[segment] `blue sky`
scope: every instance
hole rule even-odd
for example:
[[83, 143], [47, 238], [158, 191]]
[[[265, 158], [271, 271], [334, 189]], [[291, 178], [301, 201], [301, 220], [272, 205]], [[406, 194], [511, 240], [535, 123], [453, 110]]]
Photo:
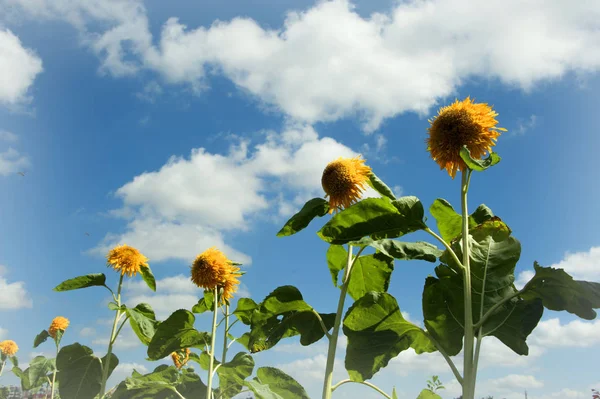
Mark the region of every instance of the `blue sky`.
[[[159, 281], [157, 294], [151, 294], [136, 280], [127, 287], [127, 303], [149, 301], [163, 318], [179, 307], [190, 307], [201, 294], [186, 281], [193, 256], [214, 244], [248, 266], [241, 293], [258, 301], [277, 286], [291, 284], [299, 288], [307, 301], [321, 312], [334, 312], [337, 298], [325, 261], [326, 246], [315, 234], [323, 219], [292, 238], [275, 238], [280, 226], [308, 199], [322, 195], [319, 176], [326, 163], [336, 157], [363, 154], [378, 175], [403, 195], [418, 195], [426, 206], [441, 196], [458, 205], [459, 185], [438, 168], [425, 151], [427, 121], [442, 104], [468, 96], [495, 105], [500, 126], [507, 128], [495, 149], [504, 159], [496, 168], [474, 176], [470, 197], [472, 208], [484, 202], [509, 224], [524, 247], [518, 273], [532, 269], [533, 261], [563, 267], [577, 278], [600, 281], [596, 157], [600, 141], [595, 117], [600, 98], [599, 5], [587, 3], [492, 1], [476, 8], [465, 0], [414, 2], [225, 1], [213, 4], [127, 0], [0, 0], [0, 239], [0, 339], [16, 339], [24, 364], [35, 354], [29, 343], [58, 314], [73, 321], [63, 342], [81, 341], [103, 355], [108, 328], [107, 292], [97, 289], [59, 294], [50, 290], [62, 280], [81, 274], [105, 271], [116, 284], [116, 278], [105, 266], [103, 255], [117, 242], [136, 246], [146, 254]], [[548, 311], [530, 340], [531, 356], [526, 359], [510, 353], [490, 337], [485, 343], [478, 393], [518, 399], [527, 388], [530, 398], [588, 398], [591, 386], [600, 387], [594, 364], [600, 352], [600, 321], [581, 322], [568, 315]], [[395, 385], [403, 398], [414, 398], [432, 374], [438, 374], [448, 388], [443, 398], [458, 397], [458, 388], [441, 357], [404, 353], [373, 379], [388, 392]], [[318, 398], [326, 351], [324, 341], [305, 349], [291, 339], [256, 357], [257, 364], [279, 366], [304, 384], [311, 395]], [[432, 264], [397, 262], [390, 289], [412, 321], [421, 321], [420, 297], [424, 278], [432, 272]], [[144, 350], [126, 330], [117, 353], [122, 363], [113, 383], [136, 367], [143, 372], [156, 366], [144, 361]], [[337, 397], [362, 398], [372, 394], [367, 389], [344, 386]], [[336, 377], [344, 378], [342, 351]], [[15, 378], [5, 373], [2, 384], [15, 383]], [[200, 316], [197, 325], [205, 328], [209, 316]], [[429, 239], [417, 233], [407, 240]], [[49, 344], [38, 349], [48, 354]]]

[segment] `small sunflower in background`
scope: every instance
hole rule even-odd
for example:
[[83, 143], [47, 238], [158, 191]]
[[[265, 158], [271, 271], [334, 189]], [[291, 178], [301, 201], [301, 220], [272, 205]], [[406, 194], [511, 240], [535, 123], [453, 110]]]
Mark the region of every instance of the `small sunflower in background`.
[[341, 157], [329, 163], [324, 169], [321, 181], [323, 189], [329, 199], [329, 213], [347, 208], [360, 199], [368, 183], [371, 173], [371, 168], [365, 165], [365, 160], [359, 156], [354, 158], [345, 158]]
[[221, 303], [233, 298], [233, 294], [237, 291], [240, 281], [236, 278], [242, 275], [240, 268], [227, 258], [224, 253], [219, 250], [215, 247], [211, 247], [196, 257], [191, 268], [191, 280], [197, 286], [206, 290], [222, 289], [222, 294], [220, 300]]
[[107, 256], [107, 262], [108, 266], [119, 272], [123, 275], [127, 274], [130, 277], [135, 276], [136, 274], [141, 272], [141, 268], [148, 267], [148, 259], [135, 248], [127, 245], [121, 245], [110, 250]]
[[0, 343], [0, 353], [5, 356], [10, 357], [14, 356], [17, 352], [18, 352], [19, 348], [15, 341], [11, 340], [6, 340], [1, 342]]
[[479, 159], [490, 152], [501, 132], [507, 130], [496, 126], [498, 122], [495, 118], [498, 114], [487, 103], [475, 103], [468, 97], [462, 101], [456, 100], [453, 104], [440, 108], [436, 117], [429, 121], [430, 126], [428, 130], [429, 136], [426, 141], [428, 150], [433, 160], [437, 162], [441, 169], [445, 169], [453, 179], [458, 171], [465, 171], [467, 166], [460, 156], [460, 149], [466, 145], [473, 159]]
[[48, 334], [54, 339], [56, 339], [56, 335], [58, 331], [62, 331], [64, 334], [64, 332], [67, 328], [69, 326], [70, 322], [67, 318], [60, 316], [58, 316], [53, 319], [50, 326], [48, 330]]

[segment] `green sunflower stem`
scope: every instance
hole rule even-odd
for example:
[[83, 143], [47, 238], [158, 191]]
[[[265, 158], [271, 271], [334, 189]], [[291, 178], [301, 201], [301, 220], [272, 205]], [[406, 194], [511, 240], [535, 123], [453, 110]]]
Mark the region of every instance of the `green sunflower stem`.
[[212, 386], [214, 366], [215, 345], [216, 337], [217, 324], [218, 306], [218, 290], [216, 287], [214, 290], [214, 301], [213, 316], [211, 336], [211, 341], [209, 357], [209, 364], [208, 377], [206, 399], [213, 399], [212, 390]]
[[122, 272], [119, 281], [117, 295], [116, 297], [117, 309], [114, 320], [111, 334], [108, 346], [106, 358], [106, 362], [102, 366], [102, 373], [101, 387], [99, 395], [99, 398], [103, 398], [105, 394], [106, 390], [106, 385], [108, 377], [108, 373], [110, 368], [110, 361], [112, 353], [112, 348], [117, 336], [117, 326], [121, 316], [121, 292], [124, 275]]
[[[57, 370], [56, 365], [55, 363], [51, 384], [51, 399], [54, 399], [55, 389], [56, 376]], [[55, 359], [58, 357], [59, 347], [58, 341], [55, 341], [56, 347], [56, 355]]]
[[221, 363], [223, 364], [226, 363], [226, 358], [228, 347], [228, 335], [230, 326], [229, 323], [229, 304], [226, 304], [225, 309], [225, 325], [223, 343], [222, 359]]
[[6, 360], [2, 361], [0, 363], [0, 376], [1, 376], [5, 366], [6, 362]]
[[474, 399], [475, 391], [475, 385], [474, 342], [475, 339], [473, 321], [470, 260], [470, 251], [469, 234], [467, 197], [469, 185], [471, 170], [467, 168], [462, 172], [461, 197], [462, 219], [462, 245], [464, 273], [463, 285], [464, 287], [464, 310], [465, 316], [464, 327], [465, 331], [464, 344], [464, 358], [463, 399]]
[[333, 391], [332, 386], [334, 363], [337, 345], [343, 310], [349, 284], [351, 268], [353, 264], [352, 259], [352, 253], [353, 249], [352, 245], [349, 245], [347, 263], [345, 270], [344, 279], [341, 288], [337, 311], [332, 333], [329, 339], [328, 355], [327, 359], [323, 390], [322, 399], [331, 399]]

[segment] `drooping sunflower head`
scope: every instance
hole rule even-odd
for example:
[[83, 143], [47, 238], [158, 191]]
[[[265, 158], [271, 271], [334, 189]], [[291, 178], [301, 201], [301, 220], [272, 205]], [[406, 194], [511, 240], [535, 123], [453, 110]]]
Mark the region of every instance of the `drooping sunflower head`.
[[354, 158], [339, 158], [329, 163], [324, 169], [321, 181], [324, 190], [329, 199], [330, 213], [348, 207], [360, 199], [366, 183], [369, 179], [371, 172], [371, 168], [365, 165], [365, 160], [359, 156]]
[[213, 290], [220, 287], [223, 291], [221, 298], [221, 302], [229, 299], [233, 297], [233, 293], [237, 291], [237, 286], [240, 282], [236, 279], [241, 275], [239, 267], [235, 266], [225, 255], [215, 247], [211, 247], [196, 257], [191, 268], [191, 280], [197, 286], [206, 290]]
[[49, 335], [54, 339], [56, 338], [56, 334], [59, 330], [63, 332], [66, 330], [70, 323], [68, 319], [64, 317], [60, 316], [58, 316], [53, 319], [50, 326], [48, 330]]
[[7, 340], [0, 342], [0, 353], [3, 355], [10, 357], [14, 356], [18, 351], [19, 348], [15, 341], [11, 340]]
[[121, 276], [127, 274], [130, 278], [140, 272], [142, 267], [148, 267], [148, 259], [135, 248], [127, 245], [121, 245], [110, 250], [107, 256], [107, 262], [109, 267], [121, 272]]
[[457, 171], [462, 171], [466, 169], [466, 165], [460, 156], [460, 149], [466, 145], [474, 159], [479, 159], [491, 150], [504, 128], [496, 127], [498, 121], [494, 118], [498, 115], [487, 103], [475, 103], [468, 97], [462, 101], [456, 100], [453, 104], [440, 108], [436, 117], [429, 121], [430, 125], [428, 130], [429, 136], [426, 141], [428, 150], [433, 160], [437, 162], [441, 169], [446, 169], [449, 175], [454, 178]]
[[171, 357], [177, 369], [180, 369], [188, 362], [190, 353], [190, 349], [186, 347], [186, 349], [179, 351], [171, 353]]

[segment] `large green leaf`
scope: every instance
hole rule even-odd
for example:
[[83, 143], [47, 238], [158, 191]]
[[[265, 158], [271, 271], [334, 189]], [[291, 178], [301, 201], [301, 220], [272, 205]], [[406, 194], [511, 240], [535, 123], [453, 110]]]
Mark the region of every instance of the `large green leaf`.
[[[297, 288], [290, 286], [283, 286], [276, 289], [266, 297], [257, 310], [253, 311], [250, 324], [251, 328], [248, 341], [248, 347], [252, 354], [272, 347], [284, 338], [301, 335], [300, 341], [302, 345], [309, 345], [324, 337], [324, 332], [312, 307], [305, 302]], [[328, 329], [332, 328], [334, 317], [330, 314], [319, 314]]]
[[172, 399], [180, 397], [175, 392], [195, 398], [206, 399], [206, 386], [201, 382], [200, 377], [193, 373], [184, 370], [181, 372], [173, 366], [160, 365], [151, 373], [142, 375], [134, 371], [133, 375], [121, 383], [111, 397], [113, 399]]
[[[117, 356], [113, 353], [111, 353], [109, 367], [107, 376], [110, 377], [115, 368], [119, 365], [119, 360]], [[101, 367], [104, 367], [107, 362], [107, 355], [105, 355], [101, 360], [101, 362], [103, 366]]]
[[557, 269], [549, 267], [542, 267], [536, 261], [534, 264], [535, 274], [533, 278], [527, 283], [522, 292], [522, 297], [528, 299], [538, 298], [542, 300], [544, 307], [556, 311], [566, 311], [587, 320], [591, 320], [596, 317], [596, 313], [593, 309], [600, 308], [600, 284], [592, 282], [576, 281], [562, 269]]
[[214, 311], [214, 292], [211, 290], [205, 290], [204, 293], [203, 298], [200, 299], [197, 304], [192, 307], [192, 312], [198, 314], [203, 313], [207, 311]]
[[348, 294], [355, 300], [357, 300], [367, 293], [372, 291], [379, 292], [387, 292], [393, 268], [393, 259], [386, 256], [380, 253], [376, 253], [371, 255], [361, 256], [355, 261], [352, 269], [348, 287]]
[[147, 354], [150, 360], [158, 360], [163, 358], [178, 350], [194, 347], [201, 348], [210, 343], [210, 334], [205, 332], [199, 332], [194, 327], [195, 317], [189, 310], [180, 309], [171, 314], [167, 319], [159, 324], [148, 346]]
[[258, 309], [259, 305], [253, 300], [249, 298], [240, 298], [237, 303], [237, 306], [233, 313], [242, 323], [246, 325], [250, 325], [251, 323], [252, 314]]
[[[433, 203], [430, 208], [430, 212], [436, 220], [438, 229], [442, 238], [446, 241], [450, 242], [459, 236], [462, 231], [462, 216], [456, 212], [450, 203], [444, 199], [438, 198]], [[482, 204], [469, 217], [469, 228], [473, 228], [492, 218], [494, 216], [491, 210], [486, 206]]]
[[57, 378], [60, 396], [65, 398], [82, 399], [93, 399], [99, 392], [101, 387], [102, 371], [101, 359], [93, 355], [91, 348], [75, 343], [64, 347], [60, 350], [56, 359], [56, 366], [58, 371]]
[[216, 370], [219, 378], [219, 397], [225, 399], [230, 399], [237, 395], [242, 389], [244, 385], [244, 380], [252, 374], [254, 367], [254, 360], [249, 354], [242, 352], [236, 354], [232, 360], [223, 364]]
[[396, 197], [392, 190], [380, 179], [375, 175], [372, 171], [367, 182], [367, 183], [380, 194], [392, 200], [396, 200]]
[[426, 242], [405, 242], [389, 239], [383, 239], [370, 242], [368, 245], [374, 248], [386, 256], [399, 260], [422, 260], [430, 262], [436, 262], [443, 252], [438, 248], [436, 246]]
[[49, 359], [43, 356], [36, 356], [30, 363], [28, 369], [22, 370], [17, 367], [13, 367], [13, 373], [21, 379], [21, 386], [23, 390], [30, 390], [41, 387], [43, 385], [48, 382], [47, 376], [53, 374], [55, 367], [55, 359], [51, 358]]
[[301, 210], [289, 219], [281, 230], [277, 234], [278, 237], [289, 236], [297, 233], [307, 227], [312, 220], [316, 217], [321, 217], [327, 214], [329, 210], [329, 202], [322, 198], [313, 198], [306, 203]]
[[36, 336], [34, 340], [33, 348], [37, 348], [40, 344], [44, 343], [50, 336], [47, 330], [44, 330]]
[[[513, 296], [517, 291], [514, 285], [514, 270], [520, 255], [520, 243], [510, 235], [510, 229], [497, 218], [492, 218], [472, 229], [470, 259], [472, 290], [472, 310], [474, 323], [478, 322], [482, 314], [486, 314], [488, 310], [505, 298]], [[426, 281], [423, 296], [423, 311], [427, 330], [440, 344], [450, 356], [458, 354], [462, 348], [462, 339], [464, 335], [464, 299], [463, 274], [447, 251], [441, 258], [442, 264], [435, 269], [437, 278], [429, 277]], [[483, 325], [483, 336], [495, 336], [517, 353], [523, 355], [528, 353], [526, 339], [541, 318], [543, 310], [540, 301], [523, 299], [517, 297], [503, 304]], [[451, 246], [458, 257], [462, 258], [461, 243], [456, 242]]]
[[157, 327], [159, 323], [156, 319], [155, 314], [151, 306], [145, 303], [140, 303], [134, 308], [130, 308], [126, 309], [127, 314], [129, 317], [130, 324], [133, 330], [142, 343], [148, 345], [155, 333]]
[[337, 214], [326, 224], [317, 233], [321, 239], [332, 244], [343, 244], [353, 241], [357, 241], [364, 237], [369, 236], [375, 239], [392, 238], [399, 237], [406, 234], [426, 227], [423, 221], [423, 208], [421, 202], [415, 197], [402, 197], [394, 201], [383, 196], [382, 198], [367, 198], [353, 205]]
[[156, 281], [154, 276], [149, 266], [142, 266], [140, 269], [140, 273], [142, 277], [143, 280], [152, 291], [156, 291]]
[[257, 399], [310, 399], [304, 388], [294, 379], [279, 369], [271, 367], [262, 367], [257, 370], [257, 375], [252, 381], [246, 381], [246, 385], [251, 389]]
[[345, 268], [347, 264], [348, 253], [343, 246], [339, 245], [330, 245], [330, 246], [326, 254], [327, 259], [328, 267], [329, 268], [334, 286], [338, 287], [338, 280], [339, 272]]
[[101, 273], [96, 274], [92, 274], [76, 277], [65, 281], [60, 284], [53, 289], [59, 292], [72, 290], [84, 288], [94, 286], [105, 286], [106, 276]]
[[363, 381], [371, 378], [393, 358], [406, 349], [413, 348], [417, 353], [434, 352], [435, 348], [423, 330], [403, 318], [399, 307], [394, 297], [386, 293], [370, 292], [355, 302], [348, 311], [344, 319], [343, 330], [348, 339], [346, 354], [345, 365], [351, 379], [355, 381]]
[[494, 152], [490, 152], [489, 156], [484, 159], [476, 159], [472, 158], [467, 146], [463, 146], [460, 151], [460, 156], [470, 169], [477, 171], [484, 171], [490, 167], [495, 165], [500, 162], [501, 158], [498, 154]]

